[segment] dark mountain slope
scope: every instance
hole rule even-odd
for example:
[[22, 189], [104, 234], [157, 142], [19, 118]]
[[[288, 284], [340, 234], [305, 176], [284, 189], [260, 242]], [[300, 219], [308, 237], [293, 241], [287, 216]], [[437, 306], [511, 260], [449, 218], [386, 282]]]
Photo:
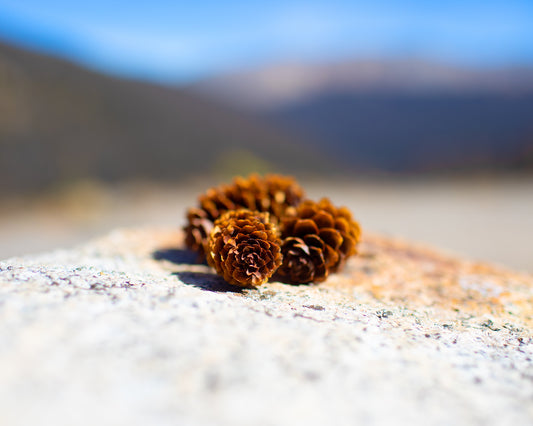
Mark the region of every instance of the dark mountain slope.
[[269, 116], [274, 123], [315, 139], [318, 146], [324, 141], [329, 141], [329, 152], [336, 157], [346, 159], [346, 163], [360, 170], [372, 168], [393, 171], [413, 171], [483, 169], [489, 170], [511, 168], [522, 163], [533, 144], [533, 95], [509, 96], [482, 93], [478, 94], [345, 94], [330, 93], [270, 111]]
[[328, 64], [302, 64], [272, 67], [213, 78], [197, 84], [191, 88], [204, 95], [223, 100], [237, 108], [251, 111], [274, 124], [313, 140], [317, 147], [327, 146], [329, 152], [354, 170], [382, 170], [398, 172], [417, 172], [429, 170], [464, 170], [526, 168], [533, 169], [531, 154], [533, 146], [533, 68], [513, 67], [497, 69], [469, 69], [416, 60], [399, 61], [351, 61]]
[[[133, 81], [122, 80], [95, 73], [63, 61], [0, 44], [0, 193], [21, 192], [41, 189], [57, 183], [89, 177], [110, 181], [132, 178], [175, 179], [190, 175], [201, 175], [220, 165], [237, 170], [253, 167], [256, 162], [264, 168], [294, 172], [310, 170], [324, 171], [331, 167], [321, 154], [314, 153], [301, 145], [299, 141], [253, 120], [225, 110], [182, 90]], [[247, 164], [238, 164], [246, 160]]]

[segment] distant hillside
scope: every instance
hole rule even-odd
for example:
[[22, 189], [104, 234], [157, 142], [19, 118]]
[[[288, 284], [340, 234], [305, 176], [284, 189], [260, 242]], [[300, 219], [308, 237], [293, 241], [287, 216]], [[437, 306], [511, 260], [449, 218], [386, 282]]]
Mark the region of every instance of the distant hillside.
[[294, 63], [275, 65], [217, 76], [201, 81], [191, 86], [192, 90], [240, 107], [256, 110], [273, 110], [330, 93], [344, 93], [348, 94], [371, 93], [389, 94], [393, 93], [410, 94], [452, 93], [457, 94], [488, 93], [502, 95], [517, 95], [525, 93], [533, 94], [533, 68], [523, 67], [491, 68], [484, 69], [468, 68], [421, 60], [355, 60], [327, 63]]
[[269, 120], [274, 124], [314, 141], [316, 147], [327, 146], [330, 153], [355, 171], [384, 170], [398, 172], [416, 172], [432, 170], [533, 169], [533, 68], [468, 69], [421, 61], [354, 61], [331, 64], [278, 66], [218, 77], [196, 84], [191, 90]]
[[0, 194], [38, 190], [52, 185], [90, 177], [110, 181], [133, 178], [174, 179], [216, 171], [231, 173], [253, 169], [296, 172], [311, 171], [326, 172], [334, 167], [323, 154], [304, 147], [298, 140], [251, 119], [225, 110], [182, 90], [104, 76], [63, 61], [0, 44]]

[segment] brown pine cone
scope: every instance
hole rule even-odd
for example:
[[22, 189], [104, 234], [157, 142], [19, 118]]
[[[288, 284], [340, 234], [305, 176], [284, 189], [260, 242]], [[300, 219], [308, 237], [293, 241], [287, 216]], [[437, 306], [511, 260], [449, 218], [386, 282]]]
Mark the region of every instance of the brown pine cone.
[[207, 241], [208, 237], [214, 223], [209, 218], [205, 210], [197, 208], [190, 208], [187, 212], [187, 219], [188, 225], [184, 228], [185, 232], [185, 242], [188, 247], [200, 254], [200, 257], [203, 258], [204, 250], [204, 242]]
[[235, 211], [228, 211], [216, 220], [208, 241], [207, 261], [228, 283], [243, 287], [258, 286], [266, 282], [273, 274], [281, 264], [281, 256], [280, 241], [277, 231], [276, 226], [269, 221], [269, 213], [262, 213], [243, 209]]
[[332, 205], [329, 199], [324, 198], [317, 202], [307, 200], [303, 202], [296, 208], [288, 209], [281, 223], [283, 264], [278, 271], [280, 280], [288, 283], [299, 284], [322, 281], [326, 279], [329, 273], [337, 271], [346, 258], [356, 253], [356, 246], [360, 239], [361, 231], [358, 223], [354, 221], [349, 210], [345, 207], [337, 208]]
[[187, 225], [184, 227], [186, 246], [199, 253], [202, 258], [205, 253], [205, 245], [214, 222], [223, 212], [245, 208], [254, 211], [267, 212], [271, 213], [270, 220], [276, 224], [287, 208], [297, 206], [300, 202], [304, 194], [302, 189], [293, 178], [277, 175], [268, 175], [263, 178], [254, 174], [247, 178], [237, 177], [232, 184], [212, 188], [199, 197], [199, 207], [187, 210]]

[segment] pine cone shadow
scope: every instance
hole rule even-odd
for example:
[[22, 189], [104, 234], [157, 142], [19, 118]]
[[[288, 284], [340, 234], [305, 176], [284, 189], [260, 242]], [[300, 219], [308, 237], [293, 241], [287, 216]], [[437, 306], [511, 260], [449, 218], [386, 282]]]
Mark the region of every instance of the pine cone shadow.
[[162, 250], [157, 250], [152, 253], [152, 258], [156, 260], [165, 260], [171, 262], [175, 264], [205, 264], [205, 262], [201, 261], [197, 253], [193, 251], [185, 249], [160, 249]]
[[319, 285], [319, 283], [313, 282], [307, 282], [303, 283], [297, 282], [292, 282], [291, 280], [284, 276], [276, 272], [271, 278], [268, 282], [278, 282], [283, 284], [297, 287], [299, 286], [306, 287], [315, 286]]
[[228, 284], [223, 278], [215, 274], [200, 272], [195, 272], [186, 271], [182, 272], [176, 272], [172, 274], [176, 276], [185, 284], [193, 286], [205, 290], [218, 293], [224, 293], [228, 292], [237, 293], [243, 293], [244, 288]]

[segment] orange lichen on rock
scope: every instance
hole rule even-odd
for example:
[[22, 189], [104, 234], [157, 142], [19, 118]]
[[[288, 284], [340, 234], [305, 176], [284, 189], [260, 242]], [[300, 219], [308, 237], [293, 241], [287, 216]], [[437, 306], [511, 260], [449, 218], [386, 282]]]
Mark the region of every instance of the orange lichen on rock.
[[331, 280], [331, 285], [344, 292], [355, 290], [361, 294], [367, 294], [381, 301], [412, 308], [425, 308], [482, 315], [486, 314], [513, 319], [520, 317], [529, 324], [533, 324], [533, 277], [509, 271], [484, 263], [468, 261], [438, 252], [434, 250], [408, 242], [365, 234], [359, 249], [359, 255], [351, 260], [339, 280]]

